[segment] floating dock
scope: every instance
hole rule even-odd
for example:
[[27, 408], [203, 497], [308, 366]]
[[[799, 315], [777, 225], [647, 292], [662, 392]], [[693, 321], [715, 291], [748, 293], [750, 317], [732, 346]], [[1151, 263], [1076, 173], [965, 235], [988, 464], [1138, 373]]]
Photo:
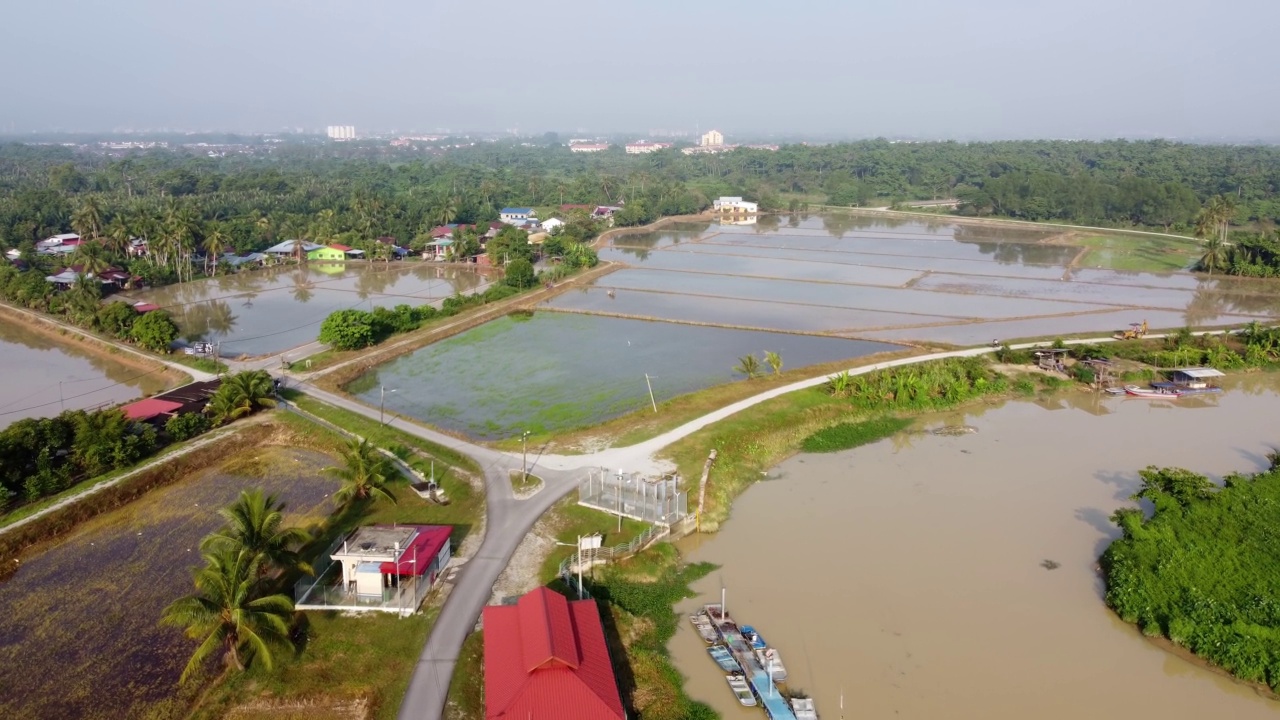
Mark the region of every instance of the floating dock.
[[718, 640], [727, 650], [740, 667], [758, 702], [771, 720], [798, 720], [789, 698], [772, 679], [770, 670], [762, 665], [754, 648], [738, 624], [724, 612], [722, 604], [710, 604], [704, 606], [700, 614], [707, 619], [716, 633]]

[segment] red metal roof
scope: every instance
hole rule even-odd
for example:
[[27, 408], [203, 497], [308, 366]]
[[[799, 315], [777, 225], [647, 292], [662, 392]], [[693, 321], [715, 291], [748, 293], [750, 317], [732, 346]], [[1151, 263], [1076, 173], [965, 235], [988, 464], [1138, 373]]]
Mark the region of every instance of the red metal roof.
[[353, 248], [349, 246], [342, 244], [332, 243], [328, 245], [329, 248], [340, 251], [345, 252], [352, 250]]
[[143, 421], [151, 419], [163, 414], [170, 413], [181, 408], [181, 403], [149, 398], [121, 407], [127, 419], [134, 421]]
[[417, 533], [395, 561], [388, 561], [381, 563], [380, 570], [383, 574], [422, 575], [427, 572], [432, 560], [449, 540], [452, 528], [444, 526], [414, 526]]
[[593, 600], [571, 601], [546, 588], [539, 588], [524, 596], [513, 606], [489, 606], [484, 609], [484, 654], [486, 718], [580, 720], [624, 720], [625, 716], [605, 641], [598, 609]]

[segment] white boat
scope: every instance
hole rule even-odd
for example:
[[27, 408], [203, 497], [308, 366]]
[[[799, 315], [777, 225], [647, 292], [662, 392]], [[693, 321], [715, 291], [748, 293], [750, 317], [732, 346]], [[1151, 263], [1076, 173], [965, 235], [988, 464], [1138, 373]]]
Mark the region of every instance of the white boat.
[[1125, 385], [1125, 394], [1132, 397], [1138, 397], [1152, 399], [1167, 399], [1171, 400], [1180, 398], [1181, 393], [1175, 390], [1174, 391], [1152, 388], [1144, 388], [1134, 385]]
[[792, 698], [790, 701], [796, 720], [818, 720], [815, 704], [812, 698], [803, 697], [805, 698]]
[[775, 683], [784, 682], [787, 678], [787, 672], [779, 654], [777, 650], [773, 648], [766, 648], [764, 649], [755, 649], [754, 652], [760, 664], [769, 673], [771, 678]]
[[726, 680], [733, 691], [738, 701], [744, 706], [752, 707], [757, 705], [757, 701], [751, 688], [744, 676], [740, 673], [733, 673], [726, 675]]
[[699, 612], [690, 616], [691, 621], [702, 640], [708, 644], [715, 643], [718, 639], [717, 634], [709, 618], [704, 614]]

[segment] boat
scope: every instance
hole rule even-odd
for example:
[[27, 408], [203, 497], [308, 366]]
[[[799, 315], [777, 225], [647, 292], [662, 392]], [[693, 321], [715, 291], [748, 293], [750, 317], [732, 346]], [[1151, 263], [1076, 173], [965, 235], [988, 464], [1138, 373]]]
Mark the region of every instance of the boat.
[[1181, 393], [1176, 390], [1169, 390], [1158, 388], [1144, 388], [1134, 385], [1126, 385], [1124, 389], [1127, 396], [1154, 399], [1167, 399], [1172, 400], [1180, 397]]
[[1175, 392], [1181, 395], [1206, 394], [1216, 394], [1224, 392], [1221, 387], [1205, 383], [1185, 384], [1180, 384], [1172, 382], [1163, 381], [1151, 383], [1152, 387], [1158, 390], [1170, 392]]
[[796, 720], [818, 720], [815, 704], [812, 698], [804, 697], [798, 697], [790, 699], [790, 703]]
[[745, 706], [752, 707], [757, 705], [757, 701], [753, 692], [744, 675], [740, 672], [734, 672], [725, 676], [728, 683], [741, 705]]
[[709, 618], [704, 613], [696, 613], [690, 616], [691, 621], [702, 640], [708, 644], [715, 643], [718, 639], [718, 635]]
[[764, 649], [755, 649], [754, 652], [761, 665], [769, 674], [774, 683], [784, 682], [787, 678], [787, 672], [785, 667], [777, 650], [773, 648], [766, 648]]
[[743, 624], [740, 628], [742, 636], [750, 645], [754, 649], [765, 649], [767, 646], [764, 640], [752, 626]]
[[1126, 394], [1125, 388], [1113, 387], [1109, 387], [1105, 389], [1106, 394], [1117, 396], [1121, 396]]
[[724, 646], [718, 644], [708, 648], [708, 653], [720, 668], [726, 672], [742, 672], [742, 669], [738, 662], [734, 659], [732, 653]]

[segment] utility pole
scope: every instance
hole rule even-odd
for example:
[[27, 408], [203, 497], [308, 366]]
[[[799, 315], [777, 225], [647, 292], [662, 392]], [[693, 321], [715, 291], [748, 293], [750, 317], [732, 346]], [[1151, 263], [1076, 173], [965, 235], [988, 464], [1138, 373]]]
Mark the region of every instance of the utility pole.
[[649, 375], [645, 372], [645, 377], [651, 401], [651, 404], [656, 415], [658, 411], [656, 405]]
[[620, 535], [622, 527], [621, 498], [624, 474], [622, 468], [619, 468], [617, 476], [618, 480], [617, 488], [615, 493], [616, 499], [616, 510], [618, 518], [618, 523], [617, 530]]
[[524, 430], [521, 437], [522, 443], [522, 485], [527, 482], [527, 438], [530, 434], [530, 431]]
[[[380, 388], [380, 426], [386, 424], [384, 423], [385, 403], [385, 397], [388, 391], [383, 384]], [[390, 392], [394, 393], [397, 389], [392, 389]]]

